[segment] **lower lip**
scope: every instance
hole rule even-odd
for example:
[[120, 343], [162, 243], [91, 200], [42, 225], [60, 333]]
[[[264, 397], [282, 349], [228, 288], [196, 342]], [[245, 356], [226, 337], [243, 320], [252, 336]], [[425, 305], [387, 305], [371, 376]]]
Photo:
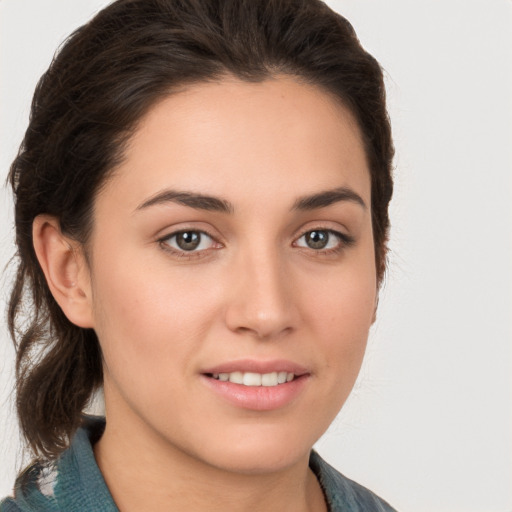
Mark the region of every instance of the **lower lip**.
[[232, 404], [240, 408], [258, 411], [267, 411], [274, 410], [285, 407], [294, 401], [304, 388], [306, 383], [309, 379], [309, 375], [302, 375], [289, 382], [273, 386], [247, 386], [219, 380], [203, 375], [202, 376], [203, 380], [211, 389]]

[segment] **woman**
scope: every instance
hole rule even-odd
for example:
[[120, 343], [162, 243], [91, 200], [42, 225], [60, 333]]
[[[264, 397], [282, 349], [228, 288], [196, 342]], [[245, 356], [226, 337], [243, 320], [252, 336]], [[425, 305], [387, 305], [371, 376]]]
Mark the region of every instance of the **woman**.
[[[393, 510], [387, 503], [327, 465], [311, 448], [344, 404], [359, 371], [385, 265], [393, 151], [381, 70], [377, 62], [362, 49], [349, 22], [315, 0], [272, 1], [208, 0], [117, 0], [69, 37], [35, 91], [30, 125], [9, 177], [15, 194], [18, 271], [9, 309], [10, 330], [17, 347], [17, 406], [22, 432], [38, 460], [17, 479], [14, 497], [2, 501], [1, 510], [275, 510]], [[97, 390], [104, 391], [106, 418], [83, 417], [83, 409]]]

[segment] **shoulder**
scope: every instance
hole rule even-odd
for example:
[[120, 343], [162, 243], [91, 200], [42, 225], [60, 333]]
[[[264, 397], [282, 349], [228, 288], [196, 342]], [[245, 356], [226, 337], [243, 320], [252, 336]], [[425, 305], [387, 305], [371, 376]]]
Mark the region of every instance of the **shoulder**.
[[0, 502], [0, 512], [21, 512], [21, 510], [16, 504], [13, 500], [12, 498], [6, 498]]
[[322, 487], [331, 511], [333, 512], [397, 512], [389, 504], [371, 491], [363, 486], [344, 476], [326, 462], [313, 450], [310, 457], [310, 467], [317, 477]]
[[52, 512], [57, 511], [56, 504], [53, 493], [53, 480], [56, 474], [53, 464], [43, 464], [36, 462], [25, 469], [17, 478], [14, 490], [14, 497], [9, 497], [0, 502], [0, 512], [30, 512], [34, 511], [47, 512]]
[[0, 503], [0, 512], [56, 512], [60, 511], [71, 512], [87, 510], [93, 510], [97, 512], [118, 512], [94, 458], [92, 445], [101, 435], [105, 424], [102, 418], [86, 417], [82, 426], [76, 433], [69, 448], [63, 452], [55, 462], [45, 463], [36, 462], [27, 468], [17, 479], [14, 491], [14, 497], [7, 498]]

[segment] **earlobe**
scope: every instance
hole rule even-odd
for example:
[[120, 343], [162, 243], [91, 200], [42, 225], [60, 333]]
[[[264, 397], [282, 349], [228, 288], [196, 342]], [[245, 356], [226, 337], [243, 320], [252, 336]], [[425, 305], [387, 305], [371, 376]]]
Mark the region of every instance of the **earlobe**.
[[40, 215], [33, 221], [33, 243], [35, 252], [46, 279], [47, 283], [52, 294], [66, 316], [73, 324], [85, 328], [93, 328], [94, 324], [89, 271], [81, 249], [78, 244], [62, 234], [58, 219], [48, 215]]

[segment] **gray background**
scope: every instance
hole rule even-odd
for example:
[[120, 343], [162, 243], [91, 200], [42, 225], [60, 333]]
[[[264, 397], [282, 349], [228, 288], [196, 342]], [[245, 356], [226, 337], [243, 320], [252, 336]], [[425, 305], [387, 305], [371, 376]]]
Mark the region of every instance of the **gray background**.
[[[386, 70], [391, 114], [396, 142], [396, 191], [391, 210], [393, 225], [389, 272], [381, 296], [378, 320], [373, 328], [367, 356], [357, 386], [337, 421], [316, 447], [322, 455], [344, 473], [376, 491], [402, 511], [431, 512], [512, 512], [512, 180], [512, 2], [508, 0], [333, 0], [328, 3], [352, 21], [364, 46], [376, 56]], [[0, 176], [3, 180], [26, 126], [30, 100], [36, 82], [65, 36], [108, 2], [99, 0], [0, 0]], [[0, 329], [0, 496], [10, 493], [16, 469], [23, 464], [12, 405], [13, 351], [2, 319]], [[7, 190], [0, 189], [0, 265], [3, 269], [13, 251], [11, 202]], [[9, 279], [9, 271], [2, 278], [0, 301], [5, 302]]]

